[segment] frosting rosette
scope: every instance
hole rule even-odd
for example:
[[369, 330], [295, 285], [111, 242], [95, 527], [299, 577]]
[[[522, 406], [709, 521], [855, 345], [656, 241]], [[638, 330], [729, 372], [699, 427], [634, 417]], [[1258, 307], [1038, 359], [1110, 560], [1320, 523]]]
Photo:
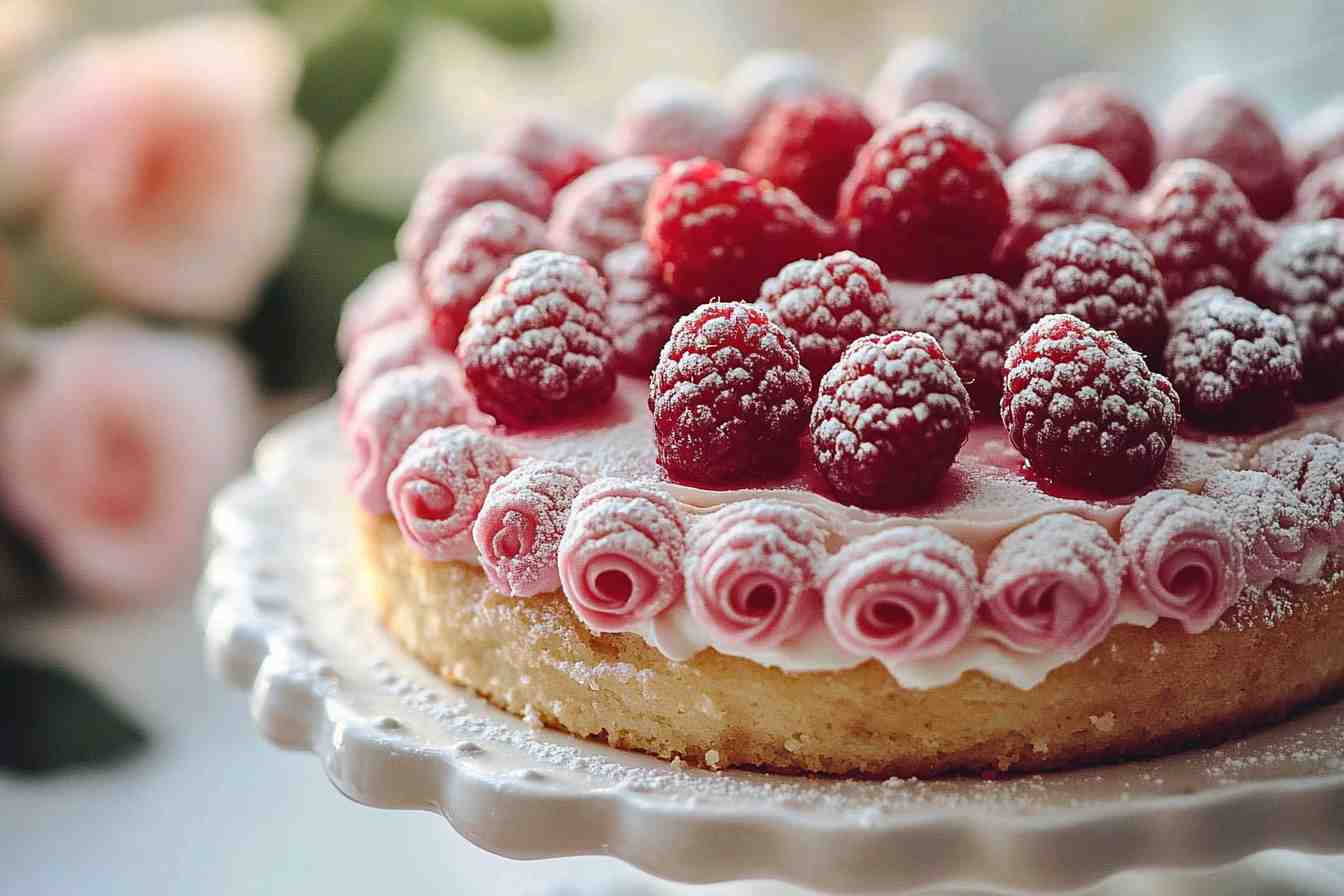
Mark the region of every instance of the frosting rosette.
[[351, 358], [360, 342], [367, 336], [393, 323], [418, 315], [422, 308], [411, 273], [400, 262], [392, 261], [376, 269], [351, 293], [342, 307], [336, 341], [338, 355], [343, 361]]
[[387, 481], [387, 499], [402, 535], [417, 552], [433, 561], [470, 559], [475, 554], [471, 531], [491, 486], [511, 469], [510, 459], [494, 439], [464, 425], [434, 428], [421, 433], [406, 450]]
[[366, 335], [354, 346], [353, 353], [337, 380], [337, 402], [342, 421], [348, 419], [360, 397], [370, 384], [384, 373], [418, 364], [427, 357], [424, 319], [417, 315], [411, 318], [395, 322]]
[[1246, 581], [1244, 549], [1233, 527], [1233, 522], [1214, 499], [1177, 489], [1164, 489], [1148, 493], [1137, 500], [1121, 522], [1120, 546], [1128, 564], [1128, 579], [1140, 604], [1157, 615], [1178, 621], [1189, 634], [1208, 630], [1238, 597]]
[[569, 466], [549, 461], [528, 461], [495, 481], [491, 487], [473, 527], [472, 535], [486, 577], [495, 589], [510, 596], [524, 597], [555, 590], [561, 585], [557, 558], [561, 541], [573, 502], [584, 484], [581, 476]]
[[1120, 548], [1100, 524], [1071, 514], [1053, 514], [1042, 517], [1008, 534], [991, 553], [983, 580], [984, 600], [980, 609], [981, 619], [992, 634], [1011, 647], [1025, 652], [1063, 651], [1079, 657], [1102, 640], [1116, 621], [1125, 564]]
[[1257, 459], [1258, 466], [1294, 491], [1307, 510], [1311, 537], [1332, 547], [1344, 547], [1344, 442], [1329, 434], [1313, 433], [1298, 438], [1282, 440], [1264, 448]]
[[682, 590], [681, 562], [685, 544], [685, 525], [673, 500], [661, 489], [653, 485], [616, 479], [600, 479], [584, 487], [575, 498], [558, 554], [559, 575], [572, 609], [595, 632], [624, 632], [668, 609]]
[[345, 423], [345, 431], [353, 458], [349, 484], [352, 495], [366, 511], [376, 514], [388, 513], [391, 508], [387, 498], [387, 480], [405, 451], [419, 435], [429, 429], [453, 425], [462, 421], [466, 414], [452, 371], [442, 364], [423, 364], [391, 371], [375, 379], [362, 394]]
[[1324, 560], [1325, 548], [1310, 540], [1307, 510], [1293, 489], [1266, 472], [1251, 470], [1218, 472], [1205, 483], [1204, 494], [1217, 502], [1232, 520], [1244, 547], [1247, 579], [1250, 584], [1263, 584], [1278, 578], [1293, 580], [1309, 579], [1317, 573]]
[[775, 647], [792, 640], [821, 618], [821, 596], [816, 576], [826, 557], [827, 530], [815, 512], [776, 500], [760, 499], [738, 502], [713, 514], [694, 534], [684, 564], [687, 602], [693, 617], [709, 631], [712, 642], [735, 646]]
[[978, 572], [972, 549], [932, 526], [899, 526], [851, 542], [834, 557], [824, 595], [825, 621], [833, 637], [846, 649], [890, 664], [946, 655], [964, 639], [974, 620], [979, 599]]

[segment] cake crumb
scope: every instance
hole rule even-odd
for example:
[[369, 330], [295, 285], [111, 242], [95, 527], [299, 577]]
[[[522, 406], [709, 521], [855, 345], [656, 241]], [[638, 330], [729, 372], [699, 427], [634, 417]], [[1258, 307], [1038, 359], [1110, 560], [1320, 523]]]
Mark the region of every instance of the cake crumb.
[[1114, 712], [1108, 712], [1100, 716], [1093, 715], [1089, 716], [1090, 721], [1093, 727], [1104, 733], [1109, 733], [1113, 731], [1115, 727], [1116, 719]]
[[1038, 754], [1048, 754], [1049, 750], [1049, 742], [1047, 738], [1041, 737], [1032, 740], [1031, 744], [1033, 751]]
[[795, 737], [790, 737], [785, 740], [783, 745], [786, 751], [790, 753], [796, 753], [800, 751], [802, 747], [801, 741]]
[[1150, 660], [1155, 660], [1166, 652], [1166, 648], [1160, 641], [1154, 640], [1151, 645]]
[[712, 768], [718, 768], [721, 757], [719, 751], [712, 749], [703, 754], [706, 765]]
[[675, 768], [680, 769], [684, 769], [688, 767], [688, 763], [679, 755], [673, 757], [670, 764]]

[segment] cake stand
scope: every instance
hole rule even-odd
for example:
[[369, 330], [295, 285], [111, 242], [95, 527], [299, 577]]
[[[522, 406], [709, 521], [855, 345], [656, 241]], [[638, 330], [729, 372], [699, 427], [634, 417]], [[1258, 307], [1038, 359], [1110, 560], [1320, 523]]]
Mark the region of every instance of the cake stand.
[[955, 884], [992, 892], [1074, 889], [1134, 867], [1199, 868], [1233, 862], [1263, 849], [1286, 848], [1309, 852], [1344, 852], [1344, 705], [1327, 706], [1240, 741], [1158, 760], [1000, 780], [958, 779], [869, 782], [697, 770], [540, 729], [440, 680], [401, 651], [354, 595], [353, 534], [342, 488], [344, 459], [334, 409], [321, 406], [278, 427], [258, 448], [255, 471], [220, 494], [211, 517], [211, 549], [199, 596], [210, 662], [220, 677], [251, 692], [251, 712], [263, 735], [282, 747], [312, 751], [336, 787], [353, 800], [375, 807], [434, 810], [474, 843], [507, 857], [532, 858], [599, 854], [614, 856], [664, 879], [699, 882], [769, 878], [834, 892], [904, 892]]

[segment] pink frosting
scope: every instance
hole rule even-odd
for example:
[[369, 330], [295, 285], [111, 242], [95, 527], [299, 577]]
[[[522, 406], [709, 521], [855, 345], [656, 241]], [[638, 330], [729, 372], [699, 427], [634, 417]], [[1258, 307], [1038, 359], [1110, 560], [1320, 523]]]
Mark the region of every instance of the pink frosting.
[[1079, 656], [1101, 641], [1113, 625], [1118, 614], [1124, 563], [1120, 550], [1102, 525], [1071, 514], [1050, 514], [1009, 533], [990, 555], [984, 578], [984, 598], [980, 615], [987, 628], [1013, 648], [1027, 652], [1066, 651]]
[[1129, 581], [1141, 605], [1160, 616], [1176, 620], [1191, 634], [1209, 629], [1240, 594], [1246, 580], [1244, 551], [1231, 520], [1214, 499], [1179, 490], [1168, 489], [1151, 492], [1138, 499], [1122, 521], [1120, 546], [1127, 560]]
[[418, 364], [430, 355], [426, 341], [426, 322], [418, 312], [415, 316], [395, 322], [367, 335], [355, 344], [353, 353], [338, 379], [337, 394], [340, 416], [343, 422], [348, 419], [360, 397], [370, 384], [384, 373]]
[[655, 485], [603, 478], [583, 488], [573, 503], [569, 522], [559, 547], [559, 575], [572, 610], [595, 632], [624, 632], [668, 609], [682, 591], [681, 561], [684, 552], [685, 526], [672, 498]]
[[1313, 538], [1332, 547], [1344, 547], [1344, 442], [1333, 436], [1323, 433], [1312, 433], [1299, 438], [1282, 440], [1266, 447], [1257, 458], [1258, 466], [1292, 489], [1309, 512], [1308, 524]]
[[1308, 513], [1294, 491], [1266, 472], [1245, 470], [1220, 472], [1206, 481], [1204, 494], [1216, 501], [1231, 519], [1242, 541], [1245, 554], [1247, 580], [1252, 584], [1263, 584], [1278, 578], [1295, 579], [1306, 569], [1309, 575], [1324, 552], [1309, 539]]
[[474, 525], [472, 535], [486, 577], [496, 590], [512, 596], [523, 597], [558, 589], [561, 585], [557, 556], [572, 504], [583, 484], [581, 476], [568, 465], [546, 461], [528, 461], [496, 481], [491, 487]]
[[826, 531], [817, 513], [779, 501], [764, 499], [735, 503], [714, 514], [695, 534], [684, 565], [687, 602], [694, 618], [704, 626], [716, 643], [773, 648], [795, 638], [821, 618], [821, 597], [816, 574], [826, 558]]
[[962, 641], [973, 623], [979, 598], [978, 573], [972, 549], [931, 526], [897, 526], [850, 543], [834, 557], [824, 597], [826, 623], [835, 640], [854, 653], [892, 663], [942, 656]]
[[491, 486], [511, 469], [510, 459], [495, 440], [466, 426], [458, 425], [445, 428], [434, 428], [421, 433], [406, 450], [387, 481], [387, 499], [402, 534], [415, 550], [426, 558], [436, 561], [472, 559], [476, 554], [470, 533]]
[[364, 509], [373, 514], [387, 513], [391, 509], [387, 497], [387, 480], [405, 451], [420, 434], [431, 428], [456, 424], [466, 419], [470, 411], [461, 398], [452, 370], [443, 364], [422, 364], [391, 371], [374, 380], [359, 399], [345, 423], [345, 432], [354, 459], [350, 480], [350, 492]]
[[399, 262], [390, 262], [374, 270], [348, 297], [342, 309], [337, 336], [337, 352], [342, 359], [350, 358], [361, 340], [388, 325], [418, 314], [421, 308], [413, 278], [407, 268]]

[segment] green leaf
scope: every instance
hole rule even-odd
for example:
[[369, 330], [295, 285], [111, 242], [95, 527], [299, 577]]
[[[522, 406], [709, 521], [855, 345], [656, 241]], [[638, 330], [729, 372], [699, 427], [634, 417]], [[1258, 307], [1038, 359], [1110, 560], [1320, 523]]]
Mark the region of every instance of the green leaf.
[[556, 23], [550, 4], [545, 0], [398, 0], [429, 14], [460, 20], [501, 42], [518, 47], [534, 47], [551, 40], [556, 33]]
[[364, 13], [345, 16], [342, 25], [310, 49], [306, 59], [296, 101], [297, 111], [326, 144], [335, 138], [382, 89], [394, 69], [400, 49], [404, 17], [380, 4]]
[[145, 730], [86, 683], [63, 669], [39, 661], [0, 655], [0, 735], [0, 768], [33, 775], [59, 772], [75, 766], [111, 763], [136, 754], [149, 743]]

